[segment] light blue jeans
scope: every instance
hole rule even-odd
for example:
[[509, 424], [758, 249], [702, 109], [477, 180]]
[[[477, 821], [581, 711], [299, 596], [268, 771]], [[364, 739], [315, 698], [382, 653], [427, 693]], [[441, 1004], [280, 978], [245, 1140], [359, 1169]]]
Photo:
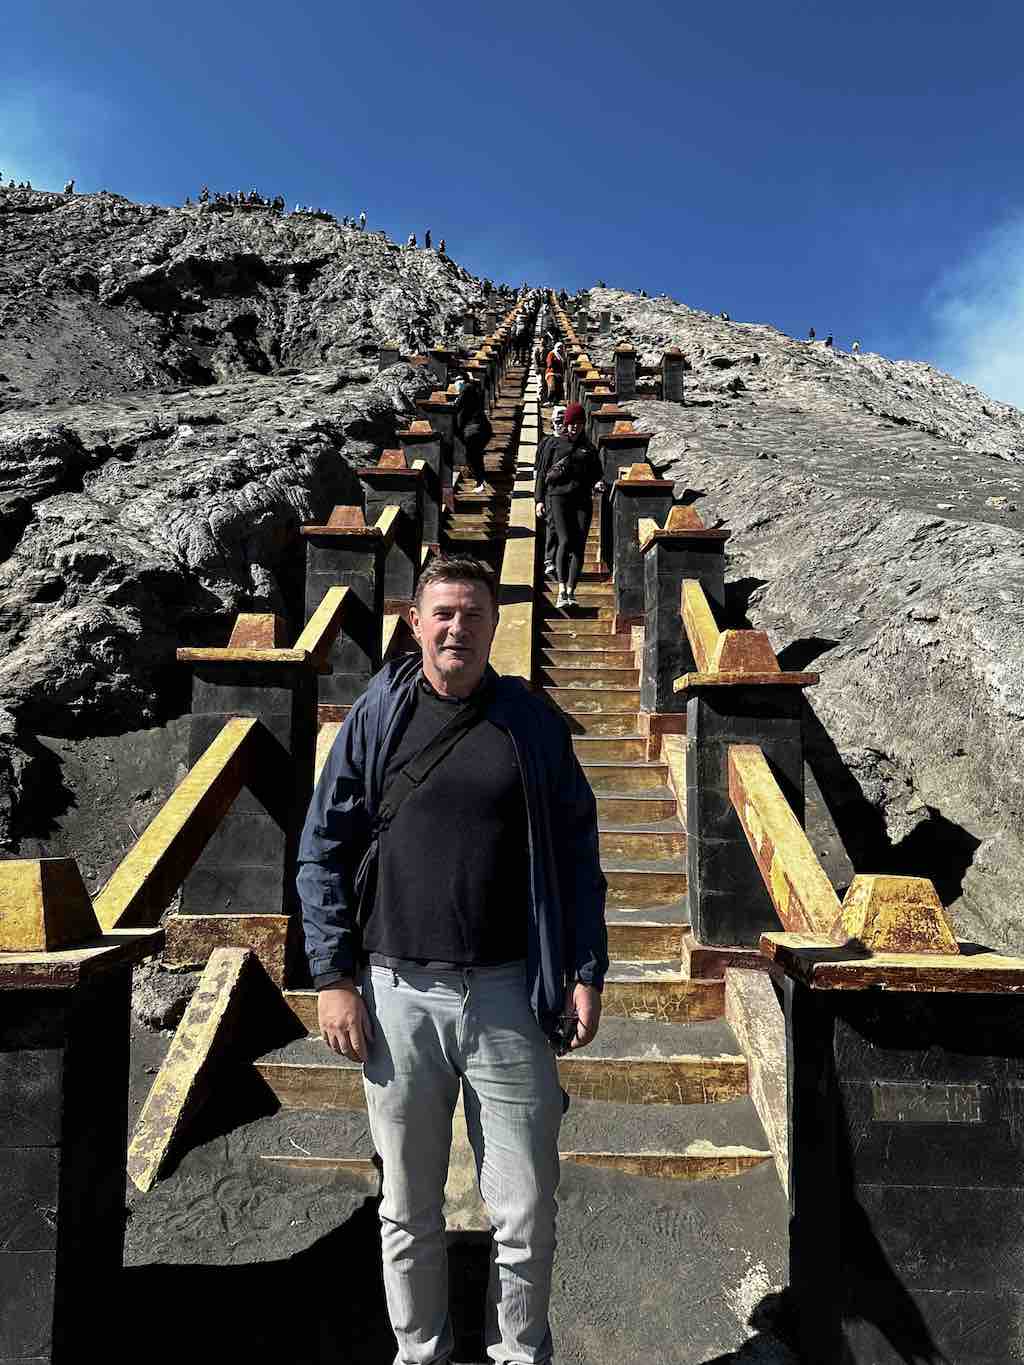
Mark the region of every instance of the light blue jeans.
[[447, 1254], [442, 1209], [455, 1109], [461, 1082], [465, 1113], [481, 1191], [493, 1224], [495, 1249], [489, 1290], [486, 1335], [488, 1357], [505, 1365], [538, 1365], [552, 1358], [548, 1311], [555, 1236], [558, 1142], [563, 1103], [554, 1055], [529, 1006], [524, 963], [505, 966], [452, 972], [372, 966], [364, 973], [363, 992], [376, 1031], [363, 1076], [372, 1136], [383, 1165], [383, 1194], [380, 1210], [384, 1280], [390, 1320], [399, 1344], [395, 1365], [434, 1365], [448, 1360], [453, 1344], [448, 1304]]

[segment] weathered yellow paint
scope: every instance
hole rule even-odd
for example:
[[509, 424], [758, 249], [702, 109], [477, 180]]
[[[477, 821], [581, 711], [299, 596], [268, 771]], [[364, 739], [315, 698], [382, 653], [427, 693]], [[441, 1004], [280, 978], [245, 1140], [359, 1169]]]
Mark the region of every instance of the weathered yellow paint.
[[1024, 997], [1024, 958], [1008, 957], [985, 949], [946, 955], [926, 953], [866, 953], [859, 946], [849, 947], [826, 942], [819, 937], [800, 933], [774, 933], [762, 935], [759, 946], [762, 952], [791, 975], [815, 989], [860, 991], [873, 988], [891, 991], [1010, 994]]
[[806, 835], [773, 776], [760, 748], [754, 745], [734, 745], [729, 747], [729, 790], [732, 803], [784, 929], [812, 933], [837, 943], [842, 938], [841, 909], [836, 892], [822, 869]]
[[191, 869], [228, 808], [247, 780], [250, 762], [255, 760], [260, 740], [266, 733], [256, 718], [234, 718], [229, 720], [119, 865], [95, 901], [96, 916], [104, 929], [155, 924], [177, 887]]
[[652, 542], [657, 532], [661, 529], [655, 518], [642, 518], [638, 521], [637, 530], [638, 539], [642, 550], [646, 548], [647, 544]]
[[218, 948], [211, 956], [144, 1105], [128, 1149], [128, 1175], [142, 1192], [152, 1189], [172, 1145], [198, 1111], [209, 1090], [210, 1074], [215, 1062], [222, 1057], [251, 953], [243, 949]]
[[44, 859], [0, 861], [0, 953], [51, 952], [101, 938], [102, 929], [74, 858], [61, 857]]
[[698, 670], [702, 673], [712, 672], [712, 663], [719, 641], [719, 631], [703, 588], [698, 580], [684, 580], [681, 592], [681, 613], [684, 626]]
[[253, 663], [279, 665], [286, 664], [309, 664], [310, 660], [306, 651], [295, 648], [252, 648], [238, 649], [229, 647], [217, 648], [183, 647], [175, 651], [178, 662], [193, 663], [218, 662], [237, 663]]
[[935, 887], [929, 879], [903, 876], [859, 876], [854, 878], [842, 902], [842, 925], [848, 936], [874, 952], [956, 955], [960, 952], [959, 946]]
[[295, 648], [306, 652], [318, 665], [326, 664], [331, 647], [341, 629], [346, 612], [350, 589], [344, 586], [335, 586], [328, 590], [305, 626], [296, 643]]
[[383, 537], [385, 548], [390, 547], [395, 535], [402, 510], [396, 506], [389, 506], [383, 510], [374, 525], [374, 529]]

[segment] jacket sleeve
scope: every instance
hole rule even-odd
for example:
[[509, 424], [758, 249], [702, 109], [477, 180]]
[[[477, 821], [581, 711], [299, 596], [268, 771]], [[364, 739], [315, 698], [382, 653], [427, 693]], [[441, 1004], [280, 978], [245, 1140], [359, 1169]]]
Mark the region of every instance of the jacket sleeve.
[[544, 498], [544, 481], [548, 465], [548, 452], [553, 444], [550, 435], [543, 438], [537, 452], [534, 497], [535, 502], [542, 502]]
[[354, 887], [355, 873], [370, 843], [371, 825], [365, 802], [364, 765], [366, 761], [365, 722], [365, 698], [361, 698], [350, 712], [333, 745], [314, 792], [300, 840], [297, 863], [297, 887], [301, 905], [307, 957], [313, 979], [332, 973], [347, 976], [354, 974], [358, 952], [357, 902]]
[[566, 749], [561, 772], [561, 815], [559, 839], [563, 854], [560, 865], [562, 903], [572, 927], [573, 959], [565, 965], [576, 981], [602, 989], [609, 964], [605, 908], [607, 885], [600, 863], [596, 799], [573, 749], [571, 737], [566, 729]]

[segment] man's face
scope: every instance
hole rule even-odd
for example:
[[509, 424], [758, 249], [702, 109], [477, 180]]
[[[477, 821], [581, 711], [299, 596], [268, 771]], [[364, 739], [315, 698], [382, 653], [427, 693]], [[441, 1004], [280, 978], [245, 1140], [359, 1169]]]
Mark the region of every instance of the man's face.
[[424, 672], [428, 680], [437, 690], [458, 695], [467, 695], [474, 690], [483, 676], [497, 623], [497, 613], [486, 585], [481, 582], [432, 582], [423, 591], [420, 608], [410, 608], [410, 620], [416, 638], [422, 646]]

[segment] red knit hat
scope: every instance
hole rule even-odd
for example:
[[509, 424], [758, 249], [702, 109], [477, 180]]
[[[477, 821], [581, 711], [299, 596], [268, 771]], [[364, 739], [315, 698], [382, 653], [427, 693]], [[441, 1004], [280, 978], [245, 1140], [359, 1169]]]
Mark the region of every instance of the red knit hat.
[[583, 407], [579, 402], [569, 404], [565, 410], [563, 418], [563, 429], [575, 424], [583, 425], [585, 416]]

